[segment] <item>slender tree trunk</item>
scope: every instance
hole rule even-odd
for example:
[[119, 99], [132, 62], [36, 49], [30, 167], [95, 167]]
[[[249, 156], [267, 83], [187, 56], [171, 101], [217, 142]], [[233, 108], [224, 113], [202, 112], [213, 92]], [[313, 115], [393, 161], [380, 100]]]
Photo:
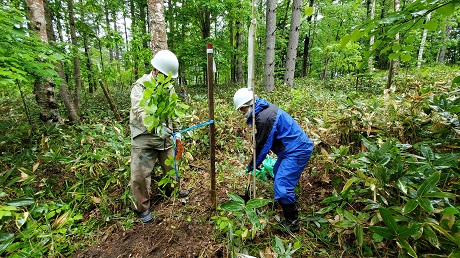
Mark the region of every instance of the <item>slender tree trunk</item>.
[[[148, 11], [147, 12], [151, 12], [149, 5], [146, 0], [138, 0], [139, 17], [133, 17], [133, 19], [138, 19], [142, 22], [136, 24], [139, 26], [138, 31], [144, 34], [151, 31], [149, 21], [149, 14], [146, 15], [146, 9]], [[148, 48], [148, 41], [149, 40], [145, 39], [142, 44], [144, 48]], [[156, 0], [149, 0], [147, 1], [152, 1], [155, 3], [163, 3], [162, 1]], [[148, 65], [148, 63], [145, 63], [146, 68]], [[152, 49], [154, 49], [153, 46]]]
[[[210, 13], [210, 9], [206, 6], [204, 6], [200, 5], [198, 9], [198, 14], [200, 21], [200, 27], [202, 35], [202, 39], [205, 40], [209, 38], [210, 36], [211, 26]], [[205, 63], [202, 67], [204, 82], [207, 82], [207, 68]]]
[[[418, 55], [417, 69], [419, 69], [421, 68], [421, 64], [423, 59], [423, 54], [426, 41], [428, 29], [424, 29], [422, 35], [419, 52]], [[431, 13], [429, 13], [426, 18], [426, 22], [429, 22], [431, 17]]]
[[104, 86], [101, 79], [99, 79], [99, 82], [104, 94], [109, 105], [114, 114], [115, 117], [117, 121], [121, 121], [122, 120], [117, 107], [107, 87]]
[[329, 69], [328, 71], [328, 66], [330, 59], [328, 58], [328, 54], [327, 51], [323, 57], [323, 63], [324, 67], [323, 69], [320, 77], [323, 82], [326, 80], [327, 76]]
[[[309, 62], [309, 58], [310, 42], [311, 29], [309, 29], [313, 26], [310, 25], [307, 33], [306, 34], [304, 41], [304, 49], [302, 61], [301, 74], [303, 76], [308, 76], [308, 72], [307, 71]], [[313, 14], [311, 16], [307, 17], [307, 23], [309, 24], [313, 23], [312, 22]], [[310, 0], [309, 3], [309, 7], [313, 7], [314, 3], [314, 0]]]
[[[131, 25], [132, 35], [132, 42], [136, 42], [137, 41], [137, 37], [138, 25], [135, 10], [135, 4], [134, 0], [129, 0], [130, 14], [130, 20], [132, 21]], [[139, 62], [137, 53], [136, 48], [138, 45], [135, 43], [131, 45], [131, 46], [133, 54], [132, 63], [133, 61], [133, 74], [134, 78], [138, 78], [138, 73], [140, 66], [140, 62]]]
[[284, 38], [285, 30], [288, 19], [288, 15], [290, 7], [290, 5], [291, 1], [289, 0], [286, 1], [286, 6], [284, 14], [284, 16], [281, 21], [280, 23], [281, 31], [280, 35], [283, 39]]
[[[61, 61], [55, 62], [55, 70], [59, 75], [63, 83], [59, 88], [59, 95], [63, 102], [66, 108], [68, 117], [70, 121], [79, 121], [79, 116], [77, 111], [78, 109], [72, 96], [69, 90], [67, 85], [68, 81]], [[44, 6], [46, 23], [47, 31], [48, 42], [52, 43], [56, 42], [56, 38], [54, 30], [52, 25], [53, 23], [53, 18], [51, 13], [49, 10], [48, 0], [44, 0]]]
[[[128, 37], [127, 26], [126, 17], [127, 15], [125, 6], [124, 4], [122, 8], [123, 12], [123, 23], [125, 39], [125, 48], [126, 46], [125, 52], [123, 52], [123, 48], [122, 50], [122, 53], [124, 53], [129, 51], [129, 44]], [[124, 64], [125, 70], [127, 66], [126, 61], [126, 60], [124, 60]]]
[[437, 58], [437, 62], [444, 63], [445, 61], [446, 46], [445, 42], [448, 40], [449, 40], [451, 32], [452, 32], [452, 26], [453, 25], [450, 24], [446, 25], [445, 37], [443, 41], [444, 41], [440, 50]]
[[[233, 53], [230, 60], [230, 66], [231, 78], [231, 82], [236, 82], [236, 54]], [[234, 19], [232, 18], [230, 18], [229, 25], [229, 43], [232, 49], [233, 47], [234, 49]]]
[[[291, 0], [287, 0], [286, 3], [286, 7], [284, 10], [284, 16], [279, 23], [280, 32], [278, 36], [284, 40], [286, 37], [285, 38], [286, 25], [288, 21], [288, 19], [290, 7]], [[281, 51], [282, 51], [280, 61], [279, 63], [285, 65], [286, 61], [286, 48], [283, 47]]]
[[80, 97], [82, 88], [82, 83], [80, 69], [80, 64], [78, 52], [79, 52], [78, 47], [78, 42], [77, 40], [75, 24], [74, 15], [73, 0], [68, 0], [67, 3], [68, 3], [69, 21], [69, 26], [71, 37], [73, 57], [73, 63], [74, 67], [73, 71], [75, 86], [75, 92], [73, 100], [74, 100], [75, 106], [76, 109], [79, 110]]
[[[111, 27], [110, 25], [109, 8], [107, 2], [108, 1], [105, 1], [104, 8], [105, 20], [106, 24], [107, 32], [108, 33]], [[109, 52], [109, 58], [110, 62], [112, 62], [114, 57], [113, 53], [113, 49], [110, 47], [108, 48]]]
[[[384, 55], [380, 53], [381, 49], [376, 49], [376, 52], [374, 56], [375, 57], [374, 66], [375, 67], [376, 65], [379, 69], [384, 70], [389, 66], [389, 61], [387, 57]], [[382, 0], [382, 1], [380, 4], [380, 6], [385, 7], [385, 8], [380, 8], [380, 19], [381, 19], [385, 18], [388, 8], [386, 8], [387, 3], [387, 1], [386, 0]], [[379, 37], [386, 32], [382, 29], [380, 29], [379, 32]]]
[[[370, 7], [369, 16], [369, 20], [373, 20], [375, 16], [375, 8], [376, 0], [371, 0]], [[373, 70], [373, 56], [370, 56], [368, 62], [369, 72], [371, 73]], [[373, 35], [372, 35], [369, 41], [370, 48], [372, 48], [373, 45], [375, 40], [375, 36]]]
[[275, 60], [275, 52], [276, 30], [276, 0], [267, 0], [266, 13], [266, 46], [265, 53], [264, 76], [264, 82], [265, 88], [267, 92], [271, 92], [274, 90]]
[[[116, 33], [118, 33], [118, 29], [117, 22], [118, 19], [116, 10], [112, 10], [112, 18], [114, 22], [113, 21], [114, 27], [115, 28], [113, 28]], [[118, 44], [118, 42], [116, 42], [115, 45], [115, 60], [119, 60], [120, 58], [120, 52]], [[120, 68], [118, 64], [117, 70], [120, 71]]]
[[237, 62], [237, 69], [236, 73], [237, 77], [237, 82], [239, 83], [243, 83], [243, 65], [242, 56], [240, 52], [243, 39], [243, 35], [241, 32], [241, 28], [242, 26], [240, 21], [237, 21], [236, 24], [237, 33], [236, 34], [236, 42]]
[[84, 45], [84, 49], [86, 57], [86, 67], [88, 72], [87, 73], [87, 77], [89, 85], [88, 89], [89, 91], [89, 93], [93, 93], [96, 88], [96, 84], [95, 77], [93, 77], [93, 71], [91, 58], [90, 49], [89, 45], [87, 32], [84, 32], [83, 35]]
[[158, 51], [168, 49], [167, 40], [166, 26], [165, 21], [163, 0], [148, 0], [147, 7], [148, 5], [150, 36], [151, 34], [152, 52], [152, 56], [156, 54]]
[[284, 78], [284, 83], [288, 85], [289, 87], [293, 87], [294, 74], [295, 70], [298, 43], [299, 35], [299, 30], [301, 18], [301, 8], [302, 0], [293, 0], [292, 17], [291, 19], [290, 34], [288, 46], [288, 50], [286, 60], [286, 68]]
[[[54, 86], [52, 83], [48, 82], [46, 78], [37, 78], [34, 84], [34, 91], [36, 98], [36, 100], [40, 110], [40, 118], [42, 121], [62, 123], [59, 113], [58, 107], [55, 101], [54, 92]], [[29, 28], [37, 34], [37, 35], [43, 42], [48, 43], [47, 33], [46, 28], [46, 23], [43, 0], [25, 0], [27, 11], [28, 20], [30, 21]]]
[[[392, 80], [393, 76], [397, 74], [399, 65], [399, 63], [397, 59], [393, 59], [392, 61], [391, 59], [390, 66], [388, 76], [387, 90], [388, 89], [392, 86]], [[395, 12], [399, 11], [400, 4], [399, 0], [394, 0], [394, 8]], [[394, 38], [395, 42], [398, 42], [399, 38], [399, 33], [397, 33]]]

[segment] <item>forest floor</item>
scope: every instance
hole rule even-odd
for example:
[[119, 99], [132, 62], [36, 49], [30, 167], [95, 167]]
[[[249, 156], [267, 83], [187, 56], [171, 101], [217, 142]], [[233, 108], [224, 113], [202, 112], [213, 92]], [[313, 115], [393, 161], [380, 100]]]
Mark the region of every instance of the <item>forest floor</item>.
[[[74, 254], [75, 258], [92, 257], [197, 257], [230, 257], [227, 250], [226, 241], [217, 237], [221, 232], [215, 229], [215, 223], [211, 218], [219, 213], [211, 209], [210, 194], [210, 184], [193, 182], [185, 175], [182, 179], [182, 188], [188, 189], [191, 193], [184, 200], [174, 195], [170, 198], [152, 197], [152, 212], [155, 218], [153, 222], [143, 224], [139, 222], [126, 231], [121, 225], [115, 224], [105, 229], [104, 236], [93, 245]], [[297, 194], [301, 219], [304, 212], [320, 207], [319, 202], [325, 198], [325, 194], [331, 192], [332, 186], [328, 183], [329, 179], [322, 176], [313, 177], [304, 171], [299, 183], [299, 188], [304, 190]], [[224, 180], [218, 183], [217, 190], [217, 206], [230, 200], [227, 194], [227, 190], [244, 196], [244, 184], [232, 182], [236, 179], [223, 176]], [[263, 198], [271, 199], [272, 189], [266, 189], [272, 187], [272, 181], [266, 181], [263, 188], [259, 189], [260, 181], [258, 185], [258, 196], [263, 194]], [[208, 182], [209, 175], [207, 170], [198, 169], [194, 177], [199, 176], [204, 182]], [[262, 243], [264, 236], [268, 236], [263, 231], [258, 238], [261, 245], [270, 245], [270, 243]], [[297, 234], [301, 238], [310, 238], [302, 228]], [[270, 253], [266, 247], [267, 252], [259, 255], [266, 257], [276, 257], [274, 253]], [[268, 225], [264, 231], [268, 230], [272, 233], [276, 231]], [[282, 216], [282, 212], [278, 206], [275, 213]], [[242, 189], [231, 189], [232, 185]], [[290, 236], [279, 232], [285, 238]], [[308, 171], [308, 165], [305, 171]]]

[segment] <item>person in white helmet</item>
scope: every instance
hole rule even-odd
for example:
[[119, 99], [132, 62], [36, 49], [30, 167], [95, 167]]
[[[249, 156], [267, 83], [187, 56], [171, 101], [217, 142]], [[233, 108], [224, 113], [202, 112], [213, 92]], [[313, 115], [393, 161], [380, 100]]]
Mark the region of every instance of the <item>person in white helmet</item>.
[[[281, 230], [294, 232], [299, 231], [298, 212], [296, 201], [296, 196], [294, 190], [297, 185], [303, 171], [308, 163], [313, 151], [314, 145], [307, 135], [294, 119], [284, 111], [275, 105], [263, 99], [254, 96], [254, 92], [246, 88], [240, 88], [234, 95], [234, 103], [236, 110], [238, 110], [247, 118], [246, 122], [249, 126], [253, 121], [252, 115], [254, 109], [255, 117], [256, 133], [255, 137], [256, 143], [256, 167], [260, 166], [270, 150], [277, 155], [277, 161], [273, 167], [274, 179], [274, 199], [278, 201], [282, 209], [285, 220], [281, 224]], [[248, 172], [253, 171], [253, 158], [246, 167]]]
[[[139, 215], [142, 222], [148, 222], [152, 220], [152, 214], [150, 210], [151, 174], [157, 161], [161, 167], [164, 175], [173, 168], [164, 163], [168, 159], [168, 155], [174, 155], [173, 140], [172, 133], [180, 130], [181, 126], [178, 118], [171, 121], [163, 121], [164, 129], [160, 136], [153, 131], [150, 133], [143, 123], [143, 119], [146, 114], [140, 104], [145, 89], [144, 82], [156, 77], [160, 73], [164, 74], [166, 78], [170, 73], [173, 78], [177, 78], [179, 63], [175, 54], [168, 50], [161, 50], [155, 54], [151, 61], [153, 68], [151, 72], [144, 75], [133, 84], [130, 96], [131, 100], [130, 119], [131, 142], [132, 146], [131, 155], [131, 172], [130, 181], [131, 193], [134, 198], [132, 203], [132, 207]], [[179, 158], [182, 154], [183, 149], [180, 134], [176, 134], [176, 139], [177, 151], [176, 158]], [[168, 197], [172, 192], [172, 186], [167, 186], [165, 190]], [[175, 91], [172, 86], [171, 92]]]

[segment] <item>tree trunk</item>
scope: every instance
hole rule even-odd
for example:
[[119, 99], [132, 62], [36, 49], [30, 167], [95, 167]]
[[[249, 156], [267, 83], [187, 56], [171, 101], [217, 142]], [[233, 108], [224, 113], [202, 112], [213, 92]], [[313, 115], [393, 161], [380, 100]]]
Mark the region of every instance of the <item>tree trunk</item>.
[[[135, 4], [134, 0], [129, 0], [130, 15], [131, 25], [131, 30], [133, 31], [132, 36], [132, 42], [136, 42], [137, 40], [137, 33], [133, 33], [138, 30], [137, 29], [138, 25], [137, 24], [137, 20], [135, 12]], [[134, 78], [138, 79], [138, 72], [140, 67], [140, 63], [138, 59], [137, 51], [133, 51], [133, 57], [131, 61], [133, 62], [133, 74]], [[135, 43], [130, 47], [135, 50], [136, 43]]]
[[[372, 0], [370, 4], [369, 16], [369, 20], [373, 20], [375, 16], [375, 8], [376, 0]], [[373, 70], [373, 56], [370, 56], [368, 62], [369, 72], [371, 73]], [[373, 45], [375, 40], [375, 36], [373, 35], [372, 35], [369, 41], [370, 49], [371, 49]]]
[[[36, 98], [36, 100], [40, 110], [40, 118], [42, 121], [62, 123], [59, 113], [58, 107], [55, 101], [54, 92], [54, 85], [46, 80], [46, 78], [37, 78], [34, 83], [34, 91]], [[29, 28], [37, 34], [37, 35], [43, 42], [48, 43], [47, 33], [46, 28], [46, 23], [43, 0], [25, 0], [27, 11], [28, 20], [30, 21]]]
[[[392, 85], [392, 80], [393, 76], [397, 74], [399, 65], [399, 63], [397, 59], [393, 59], [392, 61], [391, 59], [390, 66], [388, 76], [387, 89], [390, 89]], [[394, 0], [394, 10], [395, 12], [399, 11], [400, 4], [399, 0]], [[397, 33], [394, 37], [395, 42], [398, 42], [399, 38], [399, 33]]]
[[121, 121], [122, 120], [120, 115], [118, 111], [118, 109], [107, 87], [104, 86], [101, 79], [99, 79], [99, 82], [104, 94], [109, 105], [114, 114], [115, 117], [117, 121]]
[[[202, 39], [205, 40], [209, 38], [210, 36], [211, 24], [210, 15], [210, 11], [209, 7], [200, 5], [198, 9], [198, 16], [200, 20], [200, 27], [202, 35]], [[208, 82], [207, 75], [207, 68], [205, 63], [202, 67], [204, 82]]]
[[[151, 28], [152, 24], [150, 24], [149, 18], [151, 10], [149, 10], [149, 4], [146, 2], [150, 0], [137, 0], [138, 6], [139, 4], [138, 8], [140, 11], [139, 15], [140, 23], [138, 21], [138, 31], [144, 34], [150, 33], [152, 29]], [[150, 48], [153, 52], [154, 51], [154, 47], [153, 46], [149, 46], [149, 40], [145, 37], [141, 37], [142, 39], [142, 44], [146, 50]], [[150, 60], [140, 57], [143, 59], [139, 60], [144, 62], [144, 68], [146, 68], [151, 67]], [[161, 2], [158, 0], [151, 0], [156, 3]], [[136, 16], [134, 19], [138, 19]], [[162, 0], [161, 3], [163, 4]], [[150, 42], [151, 44], [151, 39]]]
[[445, 58], [446, 48], [445, 41], [446, 43], [448, 39], [449, 40], [451, 32], [452, 32], [452, 26], [453, 25], [450, 24], [446, 25], [445, 37], [443, 41], [444, 41], [444, 43], [441, 48], [438, 55], [437, 60], [437, 62], [443, 63], [445, 62]]
[[291, 23], [290, 28], [290, 33], [287, 53], [286, 58], [286, 68], [284, 78], [284, 83], [288, 85], [289, 87], [293, 87], [294, 74], [295, 70], [297, 51], [299, 35], [299, 30], [301, 18], [301, 6], [302, 0], [293, 0], [292, 13]]
[[78, 47], [78, 43], [76, 33], [73, 4], [73, 0], [68, 0], [67, 3], [68, 3], [69, 21], [69, 26], [71, 37], [73, 57], [73, 63], [74, 67], [73, 71], [75, 86], [75, 92], [73, 100], [74, 100], [76, 110], [79, 111], [80, 95], [81, 95], [82, 83], [80, 69], [80, 65], [78, 51], [79, 53]]
[[[117, 22], [118, 19], [116, 10], [112, 10], [112, 18], [114, 22], [113, 24], [114, 24], [113, 28], [116, 33], [118, 33], [118, 29]], [[119, 41], [115, 42], [115, 60], [119, 60], [120, 58], [120, 52], [118, 44], [118, 42]], [[118, 72], [120, 72], [120, 68], [118, 63], [117, 68]]]
[[[59, 88], [59, 95], [63, 102], [66, 108], [68, 117], [70, 121], [78, 121], [79, 117], [75, 103], [71, 94], [67, 86], [67, 78], [65, 74], [63, 66], [61, 61], [55, 62], [55, 70], [59, 75], [63, 83]], [[44, 0], [44, 6], [46, 23], [47, 31], [48, 42], [52, 43], [56, 42], [56, 38], [52, 24], [53, 24], [53, 18], [49, 9], [48, 1]]]
[[[426, 29], [424, 29], [423, 32], [420, 45], [418, 56], [417, 69], [420, 69], [423, 58], [424, 47], [426, 42], [427, 34], [428, 30]], [[431, 12], [427, 15], [426, 19], [426, 23], [430, 21], [431, 16]]]
[[[230, 64], [230, 73], [231, 73], [230, 77], [231, 82], [236, 82], [236, 54], [233, 53], [231, 57]], [[229, 43], [231, 48], [235, 47], [234, 46], [234, 26], [234, 22], [233, 18], [230, 18], [229, 25]]]
[[[107, 2], [108, 1], [104, 1], [104, 12], [107, 31], [105, 32], [108, 34], [110, 30], [111, 27], [110, 26], [109, 9]], [[109, 53], [109, 59], [111, 63], [113, 60], [113, 50], [110, 46], [108, 49]]]
[[[284, 10], [284, 16], [279, 23], [279, 26], [280, 30], [279, 37], [283, 39], [283, 41], [286, 37], [285, 36], [286, 25], [288, 21], [290, 6], [291, 1], [289, 0], [286, 1], [286, 7]], [[286, 61], [286, 48], [284, 47], [282, 47], [280, 57], [281, 57], [279, 63], [285, 65]]]
[[[308, 72], [307, 72], [309, 64], [309, 52], [311, 40], [310, 41], [311, 30], [310, 28], [313, 26], [309, 25], [309, 29], [308, 32], [306, 34], [304, 41], [304, 49], [302, 61], [301, 74], [303, 77], [308, 76]], [[312, 21], [314, 15], [312, 13], [307, 19], [307, 23], [311, 25]], [[314, 3], [314, 0], [310, 0], [309, 5], [309, 7], [313, 7]]]
[[163, 50], [168, 49], [166, 27], [164, 13], [164, 9], [163, 0], [148, 0], [147, 7], [148, 5], [149, 23], [150, 33], [151, 37], [152, 49], [152, 56], [156, 54], [159, 50]]
[[83, 35], [84, 45], [84, 49], [86, 57], [86, 67], [88, 72], [87, 73], [87, 77], [89, 85], [88, 89], [89, 91], [89, 93], [92, 93], [96, 90], [96, 86], [95, 77], [93, 77], [93, 71], [91, 59], [90, 49], [89, 45], [87, 32], [84, 32]]
[[243, 67], [242, 56], [240, 52], [243, 39], [243, 35], [241, 32], [241, 23], [242, 22], [238, 21], [236, 23], [236, 30], [237, 28], [236, 37], [236, 52], [237, 58], [236, 56], [237, 62], [237, 69], [236, 73], [237, 77], [237, 82], [239, 83], [243, 83]]
[[267, 0], [266, 13], [266, 46], [265, 53], [264, 76], [264, 82], [265, 88], [267, 92], [271, 92], [274, 90], [275, 60], [275, 52], [276, 30], [276, 0]]

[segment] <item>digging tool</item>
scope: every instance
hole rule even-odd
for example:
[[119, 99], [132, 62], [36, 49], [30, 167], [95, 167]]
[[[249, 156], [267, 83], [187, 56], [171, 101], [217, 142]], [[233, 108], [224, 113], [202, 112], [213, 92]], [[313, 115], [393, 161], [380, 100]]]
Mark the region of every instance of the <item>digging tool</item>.
[[251, 181], [251, 176], [250, 172], [247, 176], [248, 180], [247, 178], [246, 190], [245, 188], [244, 202], [246, 203], [251, 199], [250, 197]]
[[179, 168], [178, 167], [178, 161], [181, 157], [185, 151], [185, 150], [181, 142], [180, 138], [176, 138], [176, 136], [174, 133], [174, 142], [175, 140], [174, 153], [175, 151], [174, 161], [176, 176], [176, 180], [178, 181], [179, 191], [179, 196], [180, 198], [184, 198], [188, 196], [189, 194], [189, 190], [185, 189], [182, 189], [180, 177], [179, 178], [178, 172]]

